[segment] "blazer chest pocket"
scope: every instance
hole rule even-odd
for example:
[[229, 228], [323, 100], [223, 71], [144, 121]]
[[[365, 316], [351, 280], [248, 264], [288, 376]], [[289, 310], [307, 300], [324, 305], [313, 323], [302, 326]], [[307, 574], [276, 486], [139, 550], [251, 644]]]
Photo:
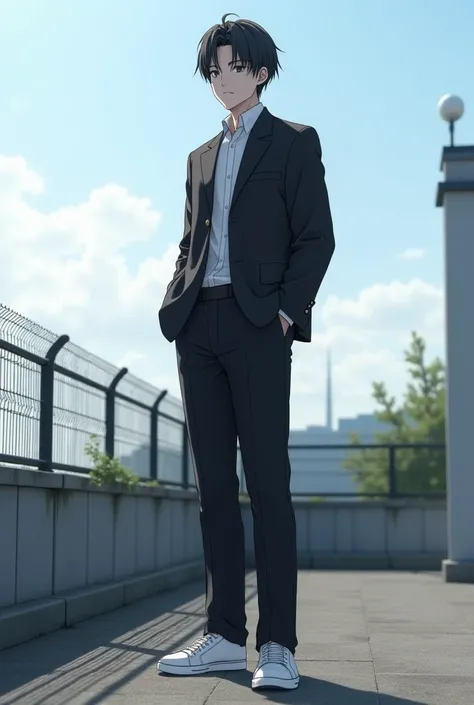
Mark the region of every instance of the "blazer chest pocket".
[[281, 173], [277, 171], [255, 171], [249, 177], [248, 181], [261, 180], [280, 180], [281, 176]]
[[267, 262], [260, 264], [260, 282], [263, 284], [268, 284], [279, 283], [283, 280], [284, 273], [287, 267], [287, 262]]

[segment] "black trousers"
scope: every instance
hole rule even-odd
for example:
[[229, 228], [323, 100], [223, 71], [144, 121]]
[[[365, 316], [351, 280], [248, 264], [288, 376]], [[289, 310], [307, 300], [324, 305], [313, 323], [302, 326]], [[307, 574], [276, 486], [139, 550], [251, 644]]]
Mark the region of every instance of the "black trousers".
[[239, 438], [247, 486], [253, 515], [259, 613], [256, 641], [257, 652], [268, 641], [280, 642], [294, 653], [297, 645], [296, 630], [297, 563], [295, 518], [290, 491], [290, 466], [288, 454], [289, 408], [292, 328], [284, 335], [278, 315], [268, 326], [257, 328], [242, 313], [228, 286], [203, 291], [176, 342], [180, 382], [200, 501], [200, 513], [206, 572], [206, 624], [204, 633], [217, 633], [232, 642], [245, 646], [247, 638], [245, 603], [245, 557], [244, 532], [239, 503], [239, 483], [236, 472], [237, 442]]

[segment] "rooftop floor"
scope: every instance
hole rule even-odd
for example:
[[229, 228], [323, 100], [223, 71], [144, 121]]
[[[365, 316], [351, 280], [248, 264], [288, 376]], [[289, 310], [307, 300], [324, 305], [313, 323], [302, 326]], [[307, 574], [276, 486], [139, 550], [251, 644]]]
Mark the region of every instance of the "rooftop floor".
[[157, 674], [155, 665], [161, 655], [202, 634], [203, 612], [202, 583], [189, 585], [10, 649], [0, 652], [0, 705], [8, 705], [120, 705], [232, 705], [267, 702], [313, 705], [448, 705], [474, 705], [474, 585], [444, 584], [439, 575], [430, 573], [336, 572], [302, 572], [299, 581], [299, 645], [296, 656], [302, 678], [297, 691], [255, 693], [250, 690], [251, 672], [256, 662], [253, 637], [257, 618], [256, 581], [254, 573], [248, 575], [249, 661], [247, 672], [180, 678]]

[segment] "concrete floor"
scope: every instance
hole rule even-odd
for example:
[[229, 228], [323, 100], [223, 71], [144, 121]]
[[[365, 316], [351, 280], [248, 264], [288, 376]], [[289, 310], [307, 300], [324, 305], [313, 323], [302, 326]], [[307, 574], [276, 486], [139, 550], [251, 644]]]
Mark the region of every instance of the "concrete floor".
[[174, 592], [161, 595], [16, 647], [0, 652], [0, 705], [94, 705], [98, 703], [113, 705], [231, 705], [266, 702], [314, 705], [474, 705], [474, 585], [443, 584], [438, 574], [423, 574], [368, 572], [302, 572], [299, 582], [299, 646], [296, 653], [302, 680], [298, 691], [254, 693], [250, 689], [251, 673], [256, 661], [253, 638], [257, 616], [256, 583], [253, 573], [248, 576], [249, 658], [248, 670], [244, 672], [185, 678], [157, 675], [155, 665], [160, 656], [201, 634], [203, 601], [202, 584], [188, 585]]

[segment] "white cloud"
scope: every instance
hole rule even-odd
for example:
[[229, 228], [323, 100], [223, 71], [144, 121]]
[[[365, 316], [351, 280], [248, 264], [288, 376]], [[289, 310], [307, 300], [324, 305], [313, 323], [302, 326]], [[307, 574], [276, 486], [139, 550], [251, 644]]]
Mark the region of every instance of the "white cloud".
[[333, 363], [333, 392], [336, 417], [374, 411], [371, 393], [373, 380], [386, 382], [390, 392], [400, 397], [404, 390], [406, 379], [406, 367], [403, 355], [414, 329], [427, 340], [428, 355], [443, 355], [443, 323], [444, 315], [442, 290], [419, 279], [414, 279], [406, 282], [394, 281], [384, 284], [375, 284], [362, 290], [356, 298], [349, 300], [330, 295], [321, 306], [319, 316], [317, 308], [313, 309], [317, 323], [321, 321], [323, 330], [316, 333], [312, 344], [298, 346], [296, 356], [292, 421], [299, 426], [307, 423], [309, 400], [303, 401], [309, 388], [318, 422], [323, 422], [325, 383], [325, 369], [324, 362], [327, 348], [331, 348]]
[[425, 258], [425, 250], [421, 248], [408, 248], [398, 255], [400, 259], [411, 260], [417, 260]]
[[[65, 206], [47, 214], [29, 204], [28, 198], [44, 191], [42, 178], [32, 171], [21, 157], [0, 157], [0, 301], [58, 333], [67, 332], [73, 341], [116, 364], [128, 366], [131, 372], [177, 395], [178, 387], [174, 347], [162, 338], [156, 315], [174, 266], [178, 245], [169, 246], [160, 257], [146, 257], [132, 270], [127, 261], [129, 247], [160, 237], [160, 215], [148, 199], [135, 196], [122, 186], [111, 184], [93, 190], [83, 204]], [[336, 417], [372, 410], [371, 382], [378, 379], [386, 381], [393, 393], [398, 394], [403, 390], [405, 370], [402, 353], [413, 329], [425, 335], [433, 353], [441, 353], [443, 322], [443, 296], [441, 290], [419, 279], [372, 284], [353, 299], [330, 296], [314, 308], [314, 341], [310, 344], [295, 344], [293, 360], [292, 426], [323, 422], [327, 347], [332, 349]]]

